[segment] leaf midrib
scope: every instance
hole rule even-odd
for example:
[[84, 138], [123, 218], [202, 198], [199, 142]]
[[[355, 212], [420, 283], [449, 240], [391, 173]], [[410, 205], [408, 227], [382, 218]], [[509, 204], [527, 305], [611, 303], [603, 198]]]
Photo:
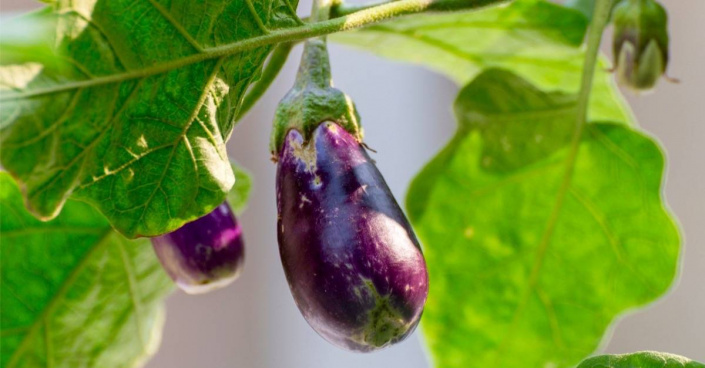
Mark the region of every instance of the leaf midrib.
[[[543, 234], [537, 248], [537, 253], [533, 263], [526, 290], [515, 310], [509, 328], [509, 332], [514, 329], [529, 300], [531, 293], [537, 292], [536, 285], [539, 279], [546, 253], [552, 237], [565, 201], [571, 188], [580, 146], [582, 144], [586, 126], [589, 102], [594, 82], [596, 66], [598, 62], [599, 50], [603, 31], [609, 18], [610, 0], [597, 0], [595, 7], [595, 15], [591, 22], [586, 41], [587, 46], [584, 58], [580, 89], [578, 94], [575, 125], [570, 147], [565, 160], [565, 171]], [[495, 359], [496, 366], [500, 366], [500, 362], [504, 357], [502, 353], [512, 335], [506, 335], [496, 352]]]
[[7, 91], [0, 91], [0, 102], [23, 99], [67, 91], [79, 88], [84, 88], [147, 77], [163, 73], [203, 61], [229, 56], [255, 48], [280, 43], [291, 42], [309, 38], [358, 28], [385, 20], [393, 17], [423, 12], [432, 3], [427, 0], [400, 0], [353, 13], [348, 15], [320, 22], [303, 24], [293, 27], [271, 31], [265, 34], [242, 40], [217, 46], [206, 48], [201, 52], [140, 69], [78, 81], [74, 81], [49, 87], [33, 89], [21, 92]]
[[19, 359], [23, 353], [27, 350], [30, 345], [29, 343], [42, 325], [46, 321], [53, 311], [56, 306], [63, 298], [73, 285], [80, 274], [90, 262], [89, 262], [97, 252], [105, 247], [109, 243], [110, 237], [113, 233], [112, 229], [108, 227], [104, 234], [100, 236], [95, 245], [86, 252], [84, 256], [74, 268], [62, 284], [60, 288], [35, 320], [29, 328], [21, 343], [13, 353], [6, 368], [12, 368], [16, 366]]

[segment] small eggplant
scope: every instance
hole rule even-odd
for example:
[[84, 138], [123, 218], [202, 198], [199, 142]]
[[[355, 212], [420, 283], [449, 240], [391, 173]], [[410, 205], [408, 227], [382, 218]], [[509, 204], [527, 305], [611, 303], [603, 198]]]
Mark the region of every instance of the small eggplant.
[[346, 349], [364, 352], [379, 349], [402, 340], [412, 332], [419, 322], [428, 293], [428, 278], [426, 266], [419, 244], [408, 221], [394, 198], [382, 176], [356, 137], [334, 122], [323, 122], [313, 131], [308, 142], [297, 129], [288, 130], [279, 154], [277, 174], [278, 239], [281, 258], [289, 286], [299, 309], [312, 328], [331, 343]]
[[208, 292], [228, 285], [238, 277], [242, 267], [244, 258], [244, 246], [241, 228], [236, 219], [228, 203], [224, 202], [210, 213], [172, 232], [151, 239], [155, 251], [162, 265], [169, 275], [181, 289], [190, 294], [199, 294]]

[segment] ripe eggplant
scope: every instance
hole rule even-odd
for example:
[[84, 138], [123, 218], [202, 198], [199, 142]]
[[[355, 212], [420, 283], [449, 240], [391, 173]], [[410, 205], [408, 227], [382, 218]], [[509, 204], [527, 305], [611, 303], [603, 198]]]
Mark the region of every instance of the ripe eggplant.
[[277, 174], [278, 239], [281, 258], [289, 286], [299, 309], [312, 328], [331, 343], [346, 349], [363, 352], [376, 350], [402, 340], [414, 330], [420, 319], [428, 291], [428, 277], [425, 262], [418, 242], [409, 223], [390, 191], [382, 176], [358, 140], [349, 132], [332, 122], [323, 122], [313, 131], [308, 142], [296, 128], [288, 131], [279, 155]]
[[241, 228], [234, 215], [228, 203], [224, 202], [210, 213], [172, 232], [151, 239], [155, 252], [166, 271], [179, 287], [187, 293], [192, 294], [199, 294], [211, 291], [228, 285], [238, 277], [244, 261], [244, 246]]

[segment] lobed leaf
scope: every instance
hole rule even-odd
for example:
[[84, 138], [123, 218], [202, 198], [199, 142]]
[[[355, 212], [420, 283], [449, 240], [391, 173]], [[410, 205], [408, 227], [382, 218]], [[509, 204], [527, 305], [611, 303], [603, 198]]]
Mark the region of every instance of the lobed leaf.
[[634, 367], [645, 368], [705, 368], [705, 364], [700, 363], [681, 356], [666, 353], [647, 351], [643, 351], [629, 354], [615, 355], [606, 355], [598, 356], [587, 359], [579, 364], [577, 368], [630, 368]]
[[432, 286], [421, 326], [437, 367], [572, 367], [596, 349], [609, 324], [622, 312], [644, 305], [666, 292], [676, 274], [680, 240], [674, 221], [664, 207], [661, 189], [664, 161], [662, 151], [651, 139], [623, 124], [591, 123], [585, 129], [573, 157], [570, 137], [576, 114], [574, 96], [544, 92], [512, 73], [489, 69], [461, 91], [455, 105], [460, 128], [447, 147], [432, 160], [412, 182], [407, 198], [408, 213], [423, 244]]
[[0, 70], [0, 149], [2, 165], [18, 179], [30, 210], [39, 217], [49, 219], [57, 215], [66, 199], [72, 195], [97, 207], [117, 230], [129, 237], [160, 235], [207, 213], [224, 200], [235, 180], [224, 148], [245, 90], [258, 75], [271, 46], [263, 46], [232, 55], [195, 62], [205, 49], [244, 40], [296, 24], [295, 5], [285, 0], [222, 0], [203, 2], [176, 0], [84, 0], [52, 3], [50, 11], [42, 12], [44, 23], [54, 24], [58, 57], [70, 64], [69, 69], [57, 71], [49, 65], [33, 63], [3, 66]]
[[0, 259], [1, 271], [0, 364], [2, 368], [64, 367], [69, 368], [92, 367], [135, 367], [154, 353], [159, 343], [164, 317], [163, 300], [172, 289], [172, 282], [164, 272], [147, 240], [129, 241], [112, 229], [106, 219], [87, 203], [68, 200], [61, 214], [50, 222], [41, 222], [26, 211], [19, 188], [8, 173], [0, 172]]

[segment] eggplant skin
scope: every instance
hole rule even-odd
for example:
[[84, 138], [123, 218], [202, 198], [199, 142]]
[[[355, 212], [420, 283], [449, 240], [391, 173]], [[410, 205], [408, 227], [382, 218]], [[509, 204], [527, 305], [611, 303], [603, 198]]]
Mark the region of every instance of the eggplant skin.
[[323, 122], [315, 129], [307, 143], [299, 131], [292, 129], [287, 134], [280, 152], [277, 172], [278, 242], [285, 274], [297, 306], [311, 327], [331, 343], [349, 350], [364, 352], [376, 350], [401, 341], [413, 331], [419, 322], [428, 293], [428, 278], [426, 266], [418, 241], [409, 223], [374, 163], [355, 137], [335, 123]]
[[228, 203], [224, 202], [209, 214], [189, 223], [174, 231], [151, 239], [155, 252], [167, 273], [181, 289], [190, 294], [202, 294], [228, 285], [239, 276], [244, 260], [244, 245], [242, 233], [242, 229]]

